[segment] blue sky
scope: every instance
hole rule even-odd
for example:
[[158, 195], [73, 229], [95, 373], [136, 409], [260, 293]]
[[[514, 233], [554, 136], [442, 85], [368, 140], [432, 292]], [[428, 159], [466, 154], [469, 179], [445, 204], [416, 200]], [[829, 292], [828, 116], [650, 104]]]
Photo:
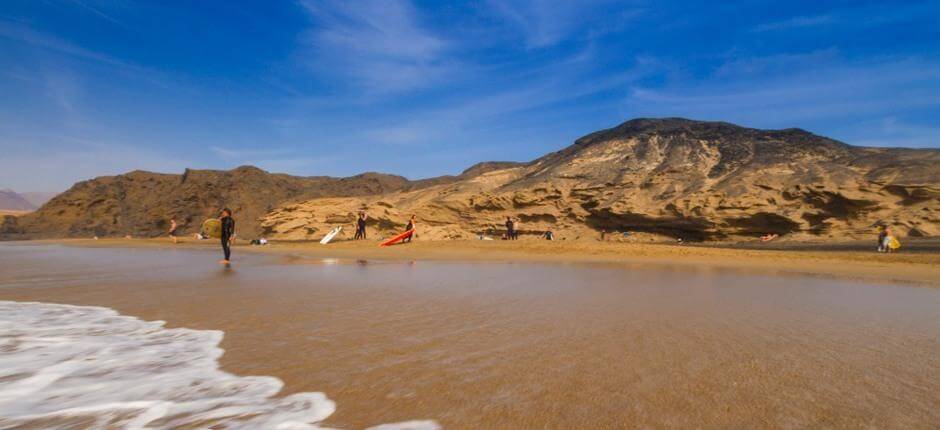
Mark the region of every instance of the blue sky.
[[0, 5], [0, 186], [22, 191], [63, 190], [75, 181], [137, 169], [180, 173], [185, 167], [228, 168], [250, 163], [271, 171], [303, 175], [349, 175], [364, 171], [383, 171], [415, 178], [456, 173], [479, 160], [528, 160], [570, 144], [577, 137], [640, 116], [674, 116], [727, 121], [758, 128], [798, 127], [858, 145], [940, 147], [940, 2], [790, 1], [699, 2], [695, 1], [487, 1], [452, 2], [407, 0], [345, 1], [254, 1], [4, 0]]

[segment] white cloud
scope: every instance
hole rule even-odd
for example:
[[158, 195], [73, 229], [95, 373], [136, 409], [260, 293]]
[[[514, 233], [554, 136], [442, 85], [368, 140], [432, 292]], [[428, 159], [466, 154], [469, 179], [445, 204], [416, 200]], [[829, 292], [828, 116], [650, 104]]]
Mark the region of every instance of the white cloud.
[[[521, 33], [528, 48], [543, 48], [555, 45], [577, 34], [597, 36], [597, 32], [584, 33], [585, 26], [604, 17], [609, 18], [623, 22], [628, 21], [637, 14], [638, 10], [627, 8], [618, 8], [617, 13], [597, 8], [613, 2], [606, 0], [589, 0], [577, 1], [555, 0], [488, 0], [487, 5], [517, 31]], [[593, 26], [597, 29], [610, 28], [610, 22], [602, 25]]]
[[753, 31], [761, 32], [781, 30], [797, 28], [801, 28], [824, 25], [834, 22], [834, 18], [829, 15], [815, 15], [811, 16], [799, 16], [780, 21], [762, 24], [755, 27]]
[[313, 19], [315, 25], [303, 39], [311, 67], [319, 73], [342, 80], [351, 76], [354, 84], [374, 93], [393, 93], [422, 87], [457, 73], [457, 69], [453, 63], [447, 61], [444, 53], [448, 46], [447, 42], [421, 27], [416, 9], [407, 0], [370, 0], [359, 2], [328, 1], [324, 2], [303, 1], [303, 5]]
[[940, 106], [940, 94], [924, 88], [940, 88], [940, 63], [918, 58], [885, 58], [863, 62], [854, 62], [827, 55], [822, 56], [810, 54], [803, 56], [782, 56], [737, 60], [738, 65], [760, 64], [762, 69], [783, 70], [787, 73], [747, 73], [750, 66], [721, 68], [715, 75], [702, 79], [659, 88], [635, 86], [625, 104], [633, 114], [644, 116], [685, 116], [700, 119], [724, 120], [761, 126], [788, 127], [802, 123], [852, 119], [864, 116], [884, 116], [905, 110]]

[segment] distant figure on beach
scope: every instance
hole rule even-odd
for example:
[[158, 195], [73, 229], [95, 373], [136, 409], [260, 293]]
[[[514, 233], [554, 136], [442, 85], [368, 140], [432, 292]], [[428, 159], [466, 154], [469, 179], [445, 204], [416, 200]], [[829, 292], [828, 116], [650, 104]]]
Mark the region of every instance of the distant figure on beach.
[[880, 226], [877, 241], [877, 252], [888, 252], [889, 232], [889, 226], [885, 225]]
[[234, 242], [236, 233], [235, 232], [235, 222], [232, 216], [232, 211], [228, 208], [222, 209], [220, 218], [221, 224], [221, 245], [223, 250], [224, 258], [220, 263], [226, 265], [230, 265], [231, 255], [231, 246]]
[[176, 235], [176, 231], [178, 227], [178, 225], [175, 219], [176, 218], [171, 218], [170, 223], [168, 234], [174, 244], [178, 243], [178, 239]]
[[555, 238], [553, 233], [552, 230], [548, 229], [543, 235], [546, 240], [553, 241]]
[[896, 252], [901, 246], [901, 245], [897, 238], [891, 234], [891, 229], [889, 225], [884, 225], [881, 230], [878, 237], [878, 251], [886, 253]]
[[607, 232], [605, 228], [604, 230], [601, 230], [600, 236], [600, 240], [603, 241], [607, 240], [606, 239]]
[[416, 223], [416, 215], [412, 215], [406, 227], [406, 231], [410, 233], [402, 241], [403, 243], [407, 242], [411, 242], [414, 235], [415, 235]]
[[517, 233], [515, 229], [515, 224], [511, 217], [507, 216], [505, 225], [507, 230], [507, 238], [510, 240], [516, 240], [518, 237]]
[[356, 223], [356, 231], [355, 235], [354, 240], [362, 240], [366, 239], [366, 225], [367, 215], [364, 211], [360, 211]]

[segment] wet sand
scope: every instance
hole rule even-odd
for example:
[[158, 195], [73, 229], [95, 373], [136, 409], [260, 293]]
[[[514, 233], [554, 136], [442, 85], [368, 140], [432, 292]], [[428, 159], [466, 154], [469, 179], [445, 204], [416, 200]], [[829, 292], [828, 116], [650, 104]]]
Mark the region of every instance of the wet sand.
[[[257, 253], [292, 257], [298, 260], [328, 258], [361, 259], [399, 261], [473, 261], [520, 262], [635, 264], [672, 268], [711, 269], [726, 269], [740, 272], [780, 276], [805, 275], [831, 278], [900, 283], [928, 286], [940, 286], [940, 240], [936, 239], [906, 240], [902, 252], [889, 254], [876, 253], [868, 242], [852, 242], [817, 244], [800, 242], [747, 243], [703, 245], [644, 244], [590, 241], [558, 241], [530, 240], [508, 241], [416, 241], [410, 244], [381, 248], [373, 241], [340, 241], [323, 246], [315, 242], [278, 242], [265, 246], [248, 246], [243, 241], [235, 249], [236, 258], [247, 253]], [[218, 250], [217, 240], [198, 241], [184, 237], [180, 244], [174, 245], [166, 238], [156, 239], [139, 239], [67, 240], [24, 242], [33, 243], [62, 244], [79, 247], [189, 249]]]
[[[466, 244], [463, 251], [444, 252], [442, 245], [428, 244], [382, 249], [349, 243], [325, 249], [306, 245], [281, 245], [264, 249], [239, 247], [231, 270], [217, 266], [217, 251], [194, 245], [175, 247], [143, 241], [117, 249], [113, 243], [58, 245], [28, 243], [0, 244], [0, 299], [104, 306], [147, 320], [166, 320], [170, 326], [225, 331], [223, 369], [241, 375], [271, 375], [285, 381], [285, 394], [321, 390], [337, 403], [337, 411], [325, 424], [349, 428], [416, 419], [434, 419], [447, 428], [659, 428], [663, 427], [748, 428], [936, 428], [940, 421], [940, 289], [891, 284], [890, 278], [931, 286], [937, 257], [929, 255], [864, 256], [834, 252], [814, 256], [757, 251], [646, 247], [642, 249], [613, 244], [577, 251], [577, 243], [542, 251], [544, 244]], [[734, 256], [737, 264], [715, 265], [723, 257]], [[624, 249], [637, 251], [629, 259], [619, 255]], [[853, 274], [854, 280], [835, 279], [840, 273]], [[678, 255], [681, 265], [667, 264]]]

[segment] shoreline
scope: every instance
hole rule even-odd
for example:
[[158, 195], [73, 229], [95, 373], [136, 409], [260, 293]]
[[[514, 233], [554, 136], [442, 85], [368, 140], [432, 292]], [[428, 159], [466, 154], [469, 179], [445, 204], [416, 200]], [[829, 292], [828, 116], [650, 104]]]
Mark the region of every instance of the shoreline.
[[[630, 266], [644, 265], [698, 269], [736, 270], [752, 273], [779, 276], [811, 276], [873, 282], [897, 283], [936, 287], [940, 286], [940, 253], [931, 250], [908, 253], [880, 254], [873, 251], [854, 250], [858, 246], [848, 243], [834, 249], [806, 251], [807, 244], [794, 244], [795, 249], [783, 249], [787, 244], [775, 244], [774, 249], [756, 249], [752, 247], [732, 247], [725, 245], [687, 245], [573, 241], [485, 241], [467, 240], [445, 241], [416, 241], [411, 244], [380, 248], [377, 241], [342, 241], [323, 246], [316, 242], [276, 242], [263, 246], [250, 246], [242, 242], [233, 247], [236, 265], [239, 252], [246, 252], [284, 256], [301, 263], [304, 259], [385, 260], [512, 262], [570, 263], [597, 263]], [[143, 248], [171, 249], [176, 248], [218, 250], [216, 240], [197, 241], [185, 238], [175, 245], [165, 238], [154, 239], [63, 239], [7, 242], [20, 245], [37, 244], [57, 244], [76, 247]]]

